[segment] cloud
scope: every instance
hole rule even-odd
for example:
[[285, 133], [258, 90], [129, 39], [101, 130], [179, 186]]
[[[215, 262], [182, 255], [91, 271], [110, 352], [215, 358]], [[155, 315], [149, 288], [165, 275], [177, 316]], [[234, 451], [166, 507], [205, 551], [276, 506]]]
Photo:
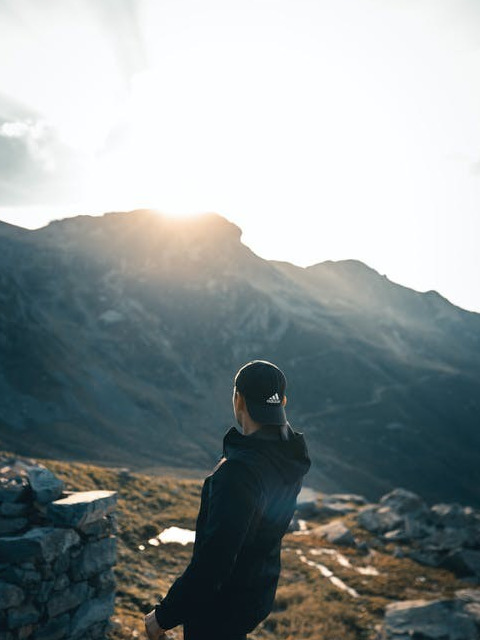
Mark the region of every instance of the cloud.
[[4, 119], [1, 115], [1, 103], [0, 105], [0, 205], [4, 207], [42, 203], [52, 204], [67, 200], [78, 191], [79, 159], [72, 150], [61, 143], [54, 129], [44, 121], [31, 118]]

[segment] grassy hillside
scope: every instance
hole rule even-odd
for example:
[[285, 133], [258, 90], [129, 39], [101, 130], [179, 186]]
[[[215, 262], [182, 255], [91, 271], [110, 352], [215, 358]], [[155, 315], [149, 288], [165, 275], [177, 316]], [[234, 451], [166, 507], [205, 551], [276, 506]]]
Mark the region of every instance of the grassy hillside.
[[[308, 520], [306, 534], [290, 533], [284, 537], [283, 568], [274, 610], [265, 622], [250, 636], [252, 640], [355, 640], [374, 640], [375, 626], [381, 622], [385, 605], [391, 601], [419, 598], [431, 599], [452, 594], [455, 589], [464, 585], [448, 572], [419, 565], [409, 559], [393, 557], [393, 545], [382, 548], [371, 535], [356, 526], [352, 516], [345, 516], [345, 520], [352, 529], [357, 540], [368, 542], [369, 551], [334, 546], [319, 539], [307, 531], [318, 523]], [[147, 541], [168, 526], [194, 528], [200, 498], [201, 480], [156, 477], [82, 464], [42, 460], [44, 464], [65, 481], [67, 488], [73, 490], [109, 489], [118, 491], [118, 526], [117, 601], [110, 640], [124, 640], [144, 637], [143, 614], [152, 608], [159, 595], [164, 594], [175, 577], [182, 571], [189, 561], [192, 545], [167, 544], [153, 547]], [[329, 569], [350, 588], [359, 593], [357, 598], [340, 589], [319, 572], [318, 563]], [[178, 628], [168, 633], [172, 639], [182, 640], [182, 630]], [[138, 549], [144, 544], [144, 552]]]

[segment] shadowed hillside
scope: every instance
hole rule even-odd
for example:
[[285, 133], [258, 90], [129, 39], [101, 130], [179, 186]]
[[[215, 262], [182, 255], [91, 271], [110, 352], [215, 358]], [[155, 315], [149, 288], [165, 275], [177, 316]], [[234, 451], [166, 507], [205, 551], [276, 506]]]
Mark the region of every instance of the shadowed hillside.
[[374, 499], [397, 484], [419, 492], [431, 501], [438, 499], [480, 504], [480, 472], [478, 466], [480, 406], [480, 315], [457, 308], [435, 292], [419, 293], [393, 283], [358, 261], [326, 262], [304, 269], [285, 263], [262, 260], [241, 243], [241, 230], [216, 214], [185, 220], [170, 219], [146, 210], [62, 220], [32, 232], [0, 223], [0, 438], [4, 447], [23, 454], [93, 461], [159, 471], [167, 467], [194, 471], [210, 468], [221, 452], [221, 439], [231, 421], [231, 378], [240, 365], [253, 358], [271, 359], [286, 371], [288, 379], [289, 416], [294, 427], [307, 435], [313, 464], [307, 483], [325, 491], [354, 490]]

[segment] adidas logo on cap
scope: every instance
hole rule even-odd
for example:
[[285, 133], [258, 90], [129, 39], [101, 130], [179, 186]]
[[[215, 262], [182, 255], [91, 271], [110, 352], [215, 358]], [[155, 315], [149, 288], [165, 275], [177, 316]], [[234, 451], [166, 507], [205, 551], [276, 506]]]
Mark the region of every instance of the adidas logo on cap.
[[272, 404], [280, 404], [281, 402], [280, 398], [278, 394], [279, 393], [276, 393], [274, 394], [266, 400], [267, 403]]

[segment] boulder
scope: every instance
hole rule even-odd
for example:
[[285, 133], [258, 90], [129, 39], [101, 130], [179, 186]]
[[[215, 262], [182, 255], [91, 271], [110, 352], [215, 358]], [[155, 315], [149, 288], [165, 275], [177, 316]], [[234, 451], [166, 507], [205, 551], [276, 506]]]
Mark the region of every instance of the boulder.
[[473, 548], [476, 546], [476, 537], [474, 532], [468, 528], [456, 528], [448, 527], [446, 528], [436, 528], [431, 531], [424, 541], [424, 544], [429, 547], [441, 551], [447, 551], [464, 547]]
[[442, 559], [442, 555], [435, 551], [419, 549], [414, 549], [403, 554], [420, 564], [431, 567], [439, 567]]
[[428, 601], [422, 600], [398, 602], [387, 605], [384, 622], [379, 636], [379, 640], [407, 640], [411, 638], [418, 638], [424, 640], [478, 640], [477, 613], [476, 607], [480, 602], [480, 596], [472, 590], [458, 591], [454, 600], [440, 600]]
[[358, 515], [358, 521], [360, 525], [369, 531], [375, 533], [387, 533], [385, 532], [401, 528], [403, 524], [403, 518], [393, 511], [390, 507], [386, 506], [371, 505], [361, 509]]
[[335, 520], [325, 525], [317, 527], [311, 531], [311, 534], [326, 539], [333, 544], [349, 546], [355, 545], [355, 540], [350, 530], [339, 520]]
[[70, 527], [75, 528], [81, 528], [104, 517], [115, 509], [118, 494], [114, 491], [94, 491], [76, 492], [64, 498], [55, 501], [49, 504], [47, 511], [48, 516], [56, 526]]
[[434, 504], [431, 509], [432, 516], [436, 524], [446, 528], [451, 528], [455, 529], [464, 528], [470, 526], [475, 526], [478, 522], [475, 512], [471, 507], [464, 507], [456, 503], [450, 504]]
[[416, 494], [401, 488], [397, 488], [385, 495], [380, 500], [380, 505], [391, 509], [395, 513], [399, 515], [414, 514], [428, 516], [429, 514], [429, 510], [425, 502]]
[[431, 513], [426, 504], [418, 495], [400, 488], [392, 491], [382, 497], [378, 505], [370, 505], [361, 509], [358, 516], [358, 523], [371, 532], [384, 535], [388, 540], [405, 541], [424, 538], [434, 531]]
[[480, 551], [465, 549], [460, 549], [451, 552], [446, 556], [443, 559], [440, 565], [441, 566], [454, 572], [459, 577], [473, 577], [476, 581], [480, 581]]

